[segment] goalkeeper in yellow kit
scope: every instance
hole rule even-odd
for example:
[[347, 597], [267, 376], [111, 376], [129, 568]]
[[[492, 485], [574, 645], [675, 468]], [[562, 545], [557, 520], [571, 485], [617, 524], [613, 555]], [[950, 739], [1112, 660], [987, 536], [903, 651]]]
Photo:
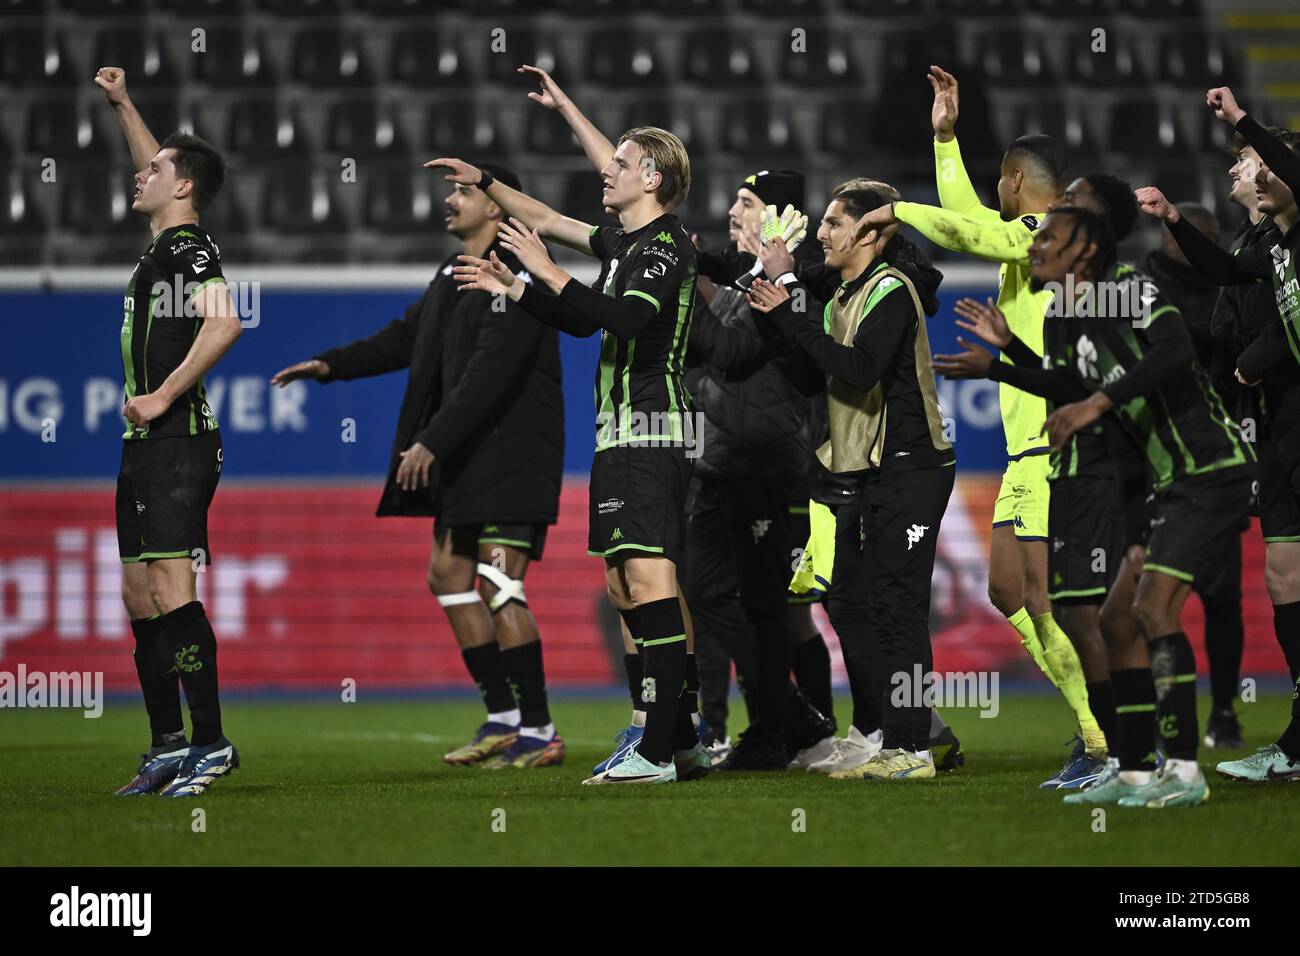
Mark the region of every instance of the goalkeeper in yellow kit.
[[[942, 208], [900, 201], [867, 214], [859, 223], [858, 235], [896, 223], [909, 225], [942, 247], [1001, 263], [997, 303], [1017, 337], [1040, 355], [1043, 350], [1043, 325], [1051, 291], [1031, 292], [1028, 248], [1050, 204], [1060, 196], [1065, 185], [1063, 151], [1057, 141], [1042, 135], [1021, 136], [1006, 150], [997, 187], [1000, 211], [982, 206], [964, 167], [954, 130], [958, 114], [958, 86], [955, 77], [934, 66], [929, 77], [935, 96], [932, 111], [937, 186]], [[989, 561], [989, 599], [1021, 636], [1021, 643], [1069, 703], [1076, 716], [1087, 752], [1096, 757], [1105, 752], [1106, 741], [1090, 710], [1085, 680], [1077, 652], [1053, 617], [1047, 591], [1047, 568], [1049, 444], [1042, 431], [1046, 415], [1045, 400], [1002, 384], [998, 392], [1009, 459], [995, 506]]]

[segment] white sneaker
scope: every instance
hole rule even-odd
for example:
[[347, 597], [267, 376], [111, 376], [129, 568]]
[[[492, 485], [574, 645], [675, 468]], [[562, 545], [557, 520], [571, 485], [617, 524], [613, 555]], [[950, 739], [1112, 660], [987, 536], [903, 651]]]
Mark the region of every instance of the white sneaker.
[[859, 767], [875, 757], [881, 750], [883, 743], [883, 731], [878, 729], [865, 736], [857, 727], [851, 726], [846, 737], [835, 739], [833, 752], [822, 760], [809, 765], [807, 769], [811, 772], [826, 774]]
[[833, 754], [840, 739], [828, 734], [828, 736], [808, 747], [798, 751], [789, 764], [789, 769], [808, 769], [813, 764], [825, 760]]
[[717, 740], [707, 748], [710, 758], [712, 766], [716, 767], [724, 761], [725, 761], [732, 751], [732, 743], [729, 736], [721, 739]]

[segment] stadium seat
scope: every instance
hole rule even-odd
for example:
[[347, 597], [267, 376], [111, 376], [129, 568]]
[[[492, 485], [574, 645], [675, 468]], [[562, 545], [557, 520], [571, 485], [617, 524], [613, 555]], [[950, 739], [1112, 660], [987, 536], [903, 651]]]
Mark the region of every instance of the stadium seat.
[[488, 77], [495, 82], [525, 90], [535, 88], [532, 79], [516, 72], [520, 64], [530, 64], [551, 72], [557, 81], [564, 85], [565, 72], [558, 68], [558, 40], [552, 31], [541, 31], [528, 27], [512, 26], [506, 28], [504, 51], [491, 53], [487, 58]]
[[158, 95], [151, 92], [139, 96], [133, 95], [132, 99], [148, 128], [160, 142], [172, 132], [185, 128], [193, 132], [193, 121], [188, 116], [183, 116], [179, 101], [174, 95]]
[[320, 172], [309, 173], [295, 166], [283, 166], [272, 171], [266, 178], [262, 205], [264, 225], [283, 232], [304, 233], [337, 233], [343, 230], [345, 222], [341, 212], [336, 189], [337, 176]]
[[1190, 148], [1182, 132], [1173, 108], [1165, 103], [1144, 97], [1117, 101], [1110, 107], [1108, 150], [1144, 156], [1154, 153], [1182, 153]]
[[1015, 17], [1023, 11], [1025, 0], [937, 0], [937, 14], [947, 17]]
[[100, 64], [111, 64], [125, 69], [129, 82], [137, 90], [174, 83], [175, 76], [161, 33], [140, 26], [136, 27], [103, 31], [97, 35], [95, 47], [95, 63]]
[[689, 109], [672, 100], [655, 98], [634, 100], [625, 107], [622, 113], [617, 133], [639, 126], [654, 126], [668, 130], [676, 135], [689, 150], [700, 145], [697, 136], [696, 125]]
[[358, 38], [353, 34], [330, 28], [308, 28], [297, 34], [293, 40], [291, 76], [297, 81], [314, 86], [335, 87], [365, 85], [371, 81], [370, 73]]
[[977, 61], [984, 81], [990, 86], [1004, 87], [1008, 86], [1025, 87], [1038, 86], [1053, 79], [1048, 56], [1038, 33], [999, 28], [982, 34], [978, 41]]
[[443, 199], [448, 192], [448, 184], [426, 170], [394, 165], [385, 167], [373, 167], [377, 172], [367, 171], [363, 176], [366, 191], [362, 217], [364, 226], [378, 231], [404, 233], [428, 232], [441, 227], [443, 219]]
[[[1068, 47], [1069, 80], [1091, 88], [1104, 87], [1144, 87], [1147, 81], [1141, 68], [1139, 55], [1130, 30], [1109, 21], [1079, 28], [1069, 36]], [[1105, 51], [1094, 52], [1094, 33], [1096, 29], [1104, 29]]]
[[868, 125], [873, 105], [863, 100], [841, 101], [837, 100], [823, 104], [818, 122], [819, 136], [818, 146], [821, 151], [844, 157], [867, 155], [872, 148], [868, 133]]
[[340, 0], [257, 0], [258, 7], [279, 16], [307, 16], [339, 12]]
[[804, 15], [821, 10], [824, 6], [823, 0], [741, 0], [741, 7], [746, 10], [769, 17], [787, 17]]
[[1047, 134], [1063, 142], [1067, 152], [1068, 170], [1076, 173], [1088, 171], [1095, 162], [1099, 150], [1083, 110], [1057, 97], [1029, 99], [1007, 111], [1007, 142], [1025, 134]]
[[0, 170], [0, 236], [8, 238], [19, 237], [28, 238], [41, 236], [45, 230], [45, 219], [41, 211], [34, 201], [30, 181], [34, 176], [32, 169], [13, 168]]
[[68, 6], [74, 12], [81, 15], [96, 16], [119, 16], [125, 14], [134, 14], [143, 12], [145, 5], [143, 0], [68, 0]]
[[201, 211], [201, 223], [212, 235], [221, 250], [223, 259], [229, 259], [228, 245], [249, 232], [248, 221], [238, 197], [240, 192], [237, 177], [227, 176], [221, 190], [208, 207]]
[[533, 107], [527, 111], [524, 117], [524, 145], [528, 151], [545, 155], [572, 156], [581, 156], [581, 148], [564, 119], [554, 111]]
[[784, 104], [764, 100], [745, 100], [727, 105], [723, 108], [721, 121], [722, 125], [721, 148], [745, 158], [768, 159], [795, 157], [801, 152], [791, 112]]
[[265, 52], [261, 38], [255, 31], [239, 29], [212, 29], [207, 32], [205, 53], [193, 55], [192, 66], [194, 79], [221, 89], [229, 87], [254, 85], [271, 86], [275, 81], [271, 63]]
[[1202, 13], [1202, 5], [1200, 0], [1124, 0], [1121, 6], [1124, 12], [1132, 16], [1159, 19], [1170, 19], [1182, 17], [1199, 17]]
[[230, 107], [224, 147], [235, 154], [299, 156], [307, 151], [308, 147], [296, 105], [265, 99], [241, 99], [233, 102]]
[[590, 82], [601, 86], [624, 87], [657, 86], [663, 83], [663, 71], [657, 46], [644, 31], [617, 28], [593, 32], [587, 39], [586, 76]]
[[716, 0], [652, 0], [655, 11], [665, 15], [682, 18], [711, 15], [716, 9]]
[[470, 158], [496, 156], [502, 149], [499, 118], [490, 101], [471, 108], [460, 100], [438, 100], [431, 105], [425, 129], [424, 143], [427, 152], [441, 156], [455, 155]]
[[1224, 157], [1225, 165], [1230, 165], [1232, 161], [1225, 152], [1230, 148], [1233, 137], [1233, 129], [1207, 109], [1196, 111], [1199, 117], [1198, 146], [1211, 157], [1218, 156]]
[[1095, 20], [1099, 17], [1109, 15], [1113, 7], [1113, 0], [1026, 0], [1027, 12], [1040, 14], [1052, 21], [1071, 19], [1080, 19]]
[[171, 12], [183, 14], [217, 15], [217, 16], [236, 15], [240, 12], [241, 4], [240, 0], [160, 0], [162, 7]]
[[1229, 50], [1221, 37], [1209, 35], [1200, 30], [1168, 32], [1161, 37], [1158, 63], [1160, 80], [1191, 87], [1208, 87], [1231, 84], [1233, 77]]
[[470, 80], [464, 55], [457, 39], [432, 29], [412, 29], [398, 31], [394, 37], [391, 55], [391, 78], [401, 84], [423, 87], [442, 87], [465, 86]]
[[841, 31], [817, 28], [807, 31], [805, 48], [799, 52], [791, 48], [793, 44], [782, 39], [782, 60], [781, 75], [783, 80], [805, 87], [831, 87], [845, 85], [861, 86], [861, 76], [857, 66], [857, 57], [847, 35]]
[[49, 156], [61, 161], [82, 158], [97, 158], [105, 156], [109, 150], [109, 145], [103, 134], [97, 113], [104, 111], [102, 105], [92, 100], [61, 98], [32, 100], [28, 105], [24, 139], [26, 151], [41, 157]]
[[390, 155], [407, 152], [407, 142], [399, 116], [391, 103], [367, 99], [337, 102], [329, 108], [327, 122], [326, 149], [349, 156], [361, 156]]
[[94, 163], [61, 170], [59, 177], [60, 221], [64, 228], [72, 231], [90, 229], [95, 232], [116, 234], [137, 232], [143, 242], [147, 242], [147, 223], [142, 216], [131, 209], [134, 191], [133, 172], [128, 166]]
[[689, 82], [711, 87], [727, 87], [748, 86], [759, 81], [757, 59], [747, 36], [728, 30], [693, 31], [686, 36], [681, 73]]
[[7, 27], [0, 31], [0, 83], [17, 86], [57, 85], [66, 87], [74, 82], [70, 63], [66, 54], [64, 38], [60, 33], [34, 28]]

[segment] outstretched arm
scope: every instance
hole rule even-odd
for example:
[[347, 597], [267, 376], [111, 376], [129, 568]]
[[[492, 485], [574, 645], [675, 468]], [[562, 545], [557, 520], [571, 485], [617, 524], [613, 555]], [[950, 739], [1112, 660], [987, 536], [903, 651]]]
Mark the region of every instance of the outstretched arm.
[[865, 237], [872, 229], [885, 230], [899, 223], [909, 225], [937, 244], [952, 251], [970, 254], [992, 261], [1023, 265], [1028, 263], [1028, 251], [1038, 224], [1034, 217], [1027, 216], [1011, 221], [977, 219], [943, 208], [917, 203], [898, 201], [869, 212], [858, 221], [855, 239]]
[[[592, 254], [590, 239], [592, 227], [588, 224], [562, 215], [536, 199], [495, 180], [491, 180], [486, 190], [488, 197], [509, 215], [519, 219], [530, 229], [537, 230], [543, 238], [550, 239], [584, 253]], [[457, 158], [440, 158], [424, 163], [425, 168], [446, 167], [451, 171], [443, 177], [449, 181], [464, 185], [479, 186], [483, 181], [484, 172]]]
[[159, 145], [148, 129], [127, 93], [124, 70], [119, 67], [101, 67], [96, 74], [94, 82], [105, 91], [106, 98], [115, 110], [125, 135], [135, 169], [143, 170], [159, 150]]
[[596, 171], [601, 172], [613, 157], [616, 148], [604, 135], [576, 106], [564, 93], [547, 71], [535, 66], [524, 65], [517, 68], [518, 73], [536, 76], [541, 90], [529, 92], [528, 97], [535, 102], [560, 114], [573, 132]]
[[941, 207], [969, 218], [984, 221], [1000, 221], [999, 212], [982, 204], [965, 169], [955, 134], [955, 126], [959, 113], [958, 83], [955, 77], [933, 64], [927, 77], [934, 92], [932, 111], [936, 180]]
[[1269, 276], [1268, 250], [1262, 243], [1243, 249], [1235, 256], [1207, 237], [1181, 215], [1176, 206], [1168, 201], [1157, 187], [1144, 187], [1134, 191], [1140, 208], [1145, 213], [1163, 221], [1192, 266], [1212, 282], [1219, 286], [1246, 284]]

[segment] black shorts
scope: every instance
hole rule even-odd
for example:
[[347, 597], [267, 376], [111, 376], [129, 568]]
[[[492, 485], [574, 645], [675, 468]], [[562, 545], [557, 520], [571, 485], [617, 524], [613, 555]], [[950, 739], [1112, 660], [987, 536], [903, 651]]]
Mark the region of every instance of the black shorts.
[[441, 531], [448, 531], [458, 537], [462, 535], [472, 535], [479, 545], [503, 545], [526, 552], [532, 561], [541, 561], [549, 526], [543, 522], [514, 524], [490, 523], [459, 525], [449, 525], [435, 520], [434, 531], [435, 538]]
[[1164, 573], [1194, 585], [1198, 591], [1209, 588], [1214, 584], [1248, 522], [1252, 480], [1246, 467], [1234, 467], [1223, 471], [1198, 475], [1176, 482], [1155, 494], [1156, 517], [1153, 521], [1143, 569]]
[[116, 491], [116, 522], [121, 562], [126, 563], [172, 558], [193, 558], [206, 565], [210, 563], [207, 513], [218, 484], [223, 462], [223, 447], [219, 431], [194, 436], [125, 440]]
[[637, 552], [664, 556], [680, 566], [684, 557], [687, 495], [692, 464], [681, 447], [614, 446], [594, 454], [589, 489], [589, 521], [588, 554], [605, 557]]
[[1274, 442], [1267, 436], [1262, 436], [1257, 448], [1258, 452], [1259, 512], [1262, 536], [1265, 542], [1285, 542], [1300, 541], [1300, 497], [1291, 485], [1291, 481]]
[[1125, 518], [1118, 481], [1103, 477], [1080, 476], [1057, 479], [1050, 484], [1049, 508], [1048, 597], [1052, 602], [1066, 604], [1101, 604], [1114, 581], [1125, 552]]

